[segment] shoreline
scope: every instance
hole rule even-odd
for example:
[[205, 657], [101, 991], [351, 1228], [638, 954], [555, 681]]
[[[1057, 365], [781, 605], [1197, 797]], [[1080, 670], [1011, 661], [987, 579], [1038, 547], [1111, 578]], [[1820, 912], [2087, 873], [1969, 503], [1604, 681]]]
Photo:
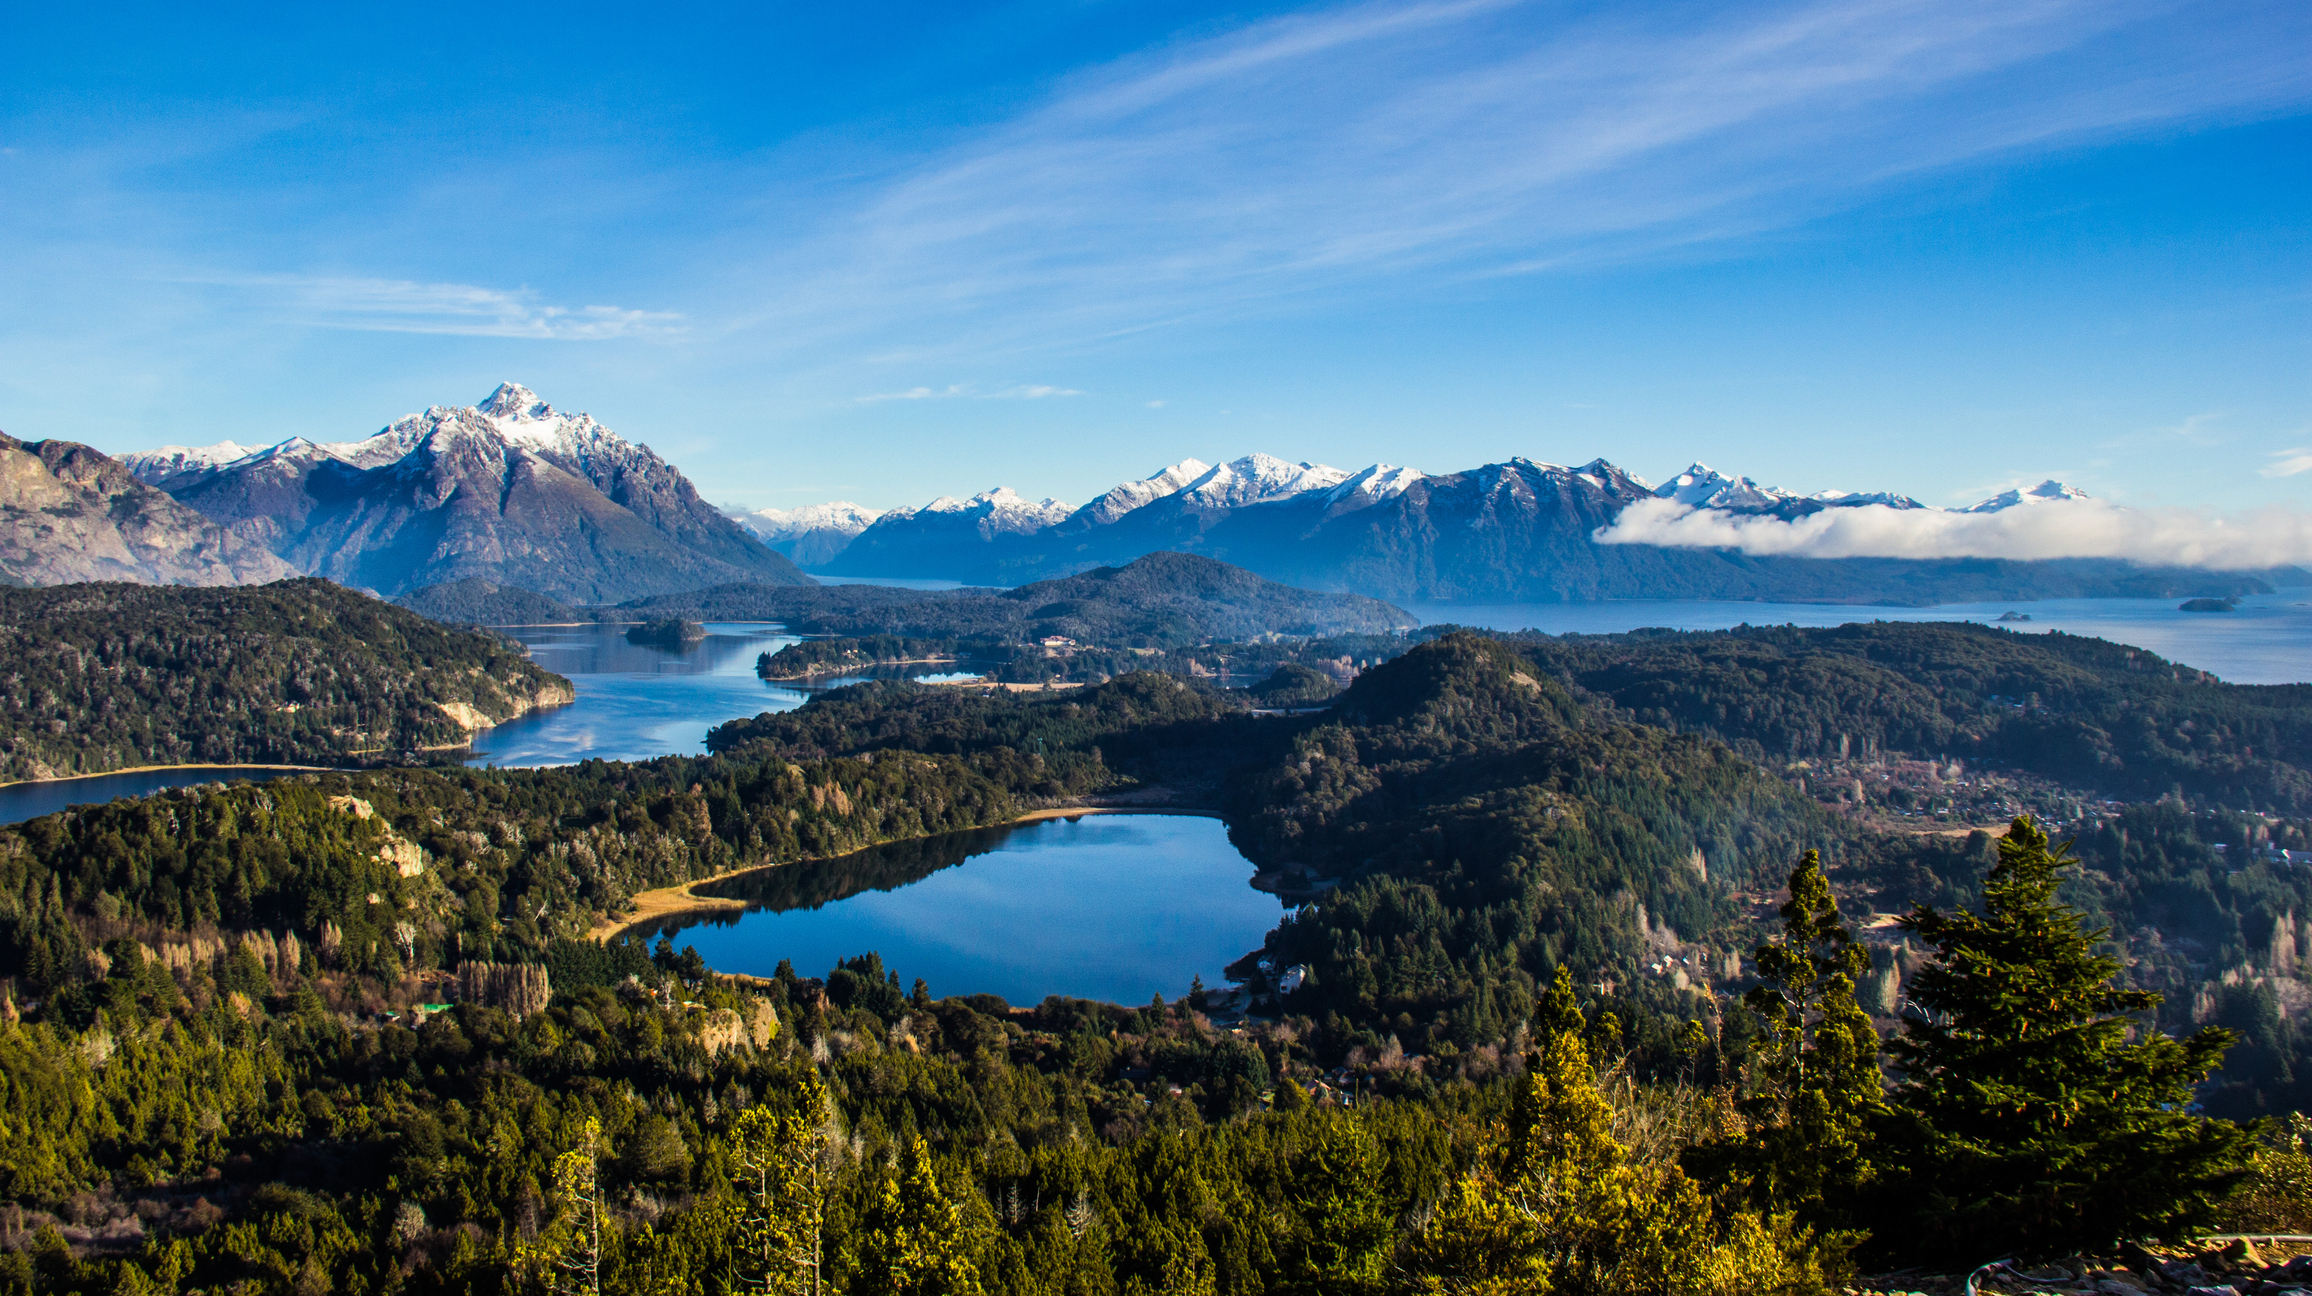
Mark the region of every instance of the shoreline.
[[[589, 929], [585, 939], [602, 945], [630, 929], [685, 913], [704, 914], [747, 910], [748, 901], [696, 895], [693, 888], [764, 870], [788, 867], [814, 859], [839, 857], [805, 857], [792, 860], [747, 865], [676, 885], [647, 890], [629, 898], [634, 910], [625, 916], [604, 919]], [[1085, 806], [1040, 808], [1003, 822], [958, 831], [979, 831], [989, 828], [1010, 827], [1054, 819], [1106, 814], [1149, 814], [1220, 818], [1216, 811], [1170, 806]], [[859, 848], [863, 850], [919, 838], [906, 838]]]
[[177, 770], [224, 769], [251, 769], [293, 772], [335, 772], [348, 773], [367, 772], [361, 767], [337, 767], [302, 765], [279, 765], [248, 762], [226, 763], [185, 763], [132, 766], [85, 774], [60, 776], [46, 779], [27, 779], [0, 783], [0, 788], [36, 786], [82, 781], [119, 775]]

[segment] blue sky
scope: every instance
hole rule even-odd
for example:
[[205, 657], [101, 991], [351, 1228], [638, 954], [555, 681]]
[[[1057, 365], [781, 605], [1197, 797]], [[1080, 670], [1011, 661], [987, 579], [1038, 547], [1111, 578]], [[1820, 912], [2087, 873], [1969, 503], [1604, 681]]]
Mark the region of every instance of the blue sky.
[[1895, 488], [1944, 505], [2055, 475], [2122, 502], [2213, 509], [2301, 505], [2312, 488], [2312, 11], [2299, 4], [2041, 0], [1602, 5], [1471, 2], [1219, 8], [1143, 3], [554, 8], [14, 9], [0, 61], [0, 429], [107, 448], [354, 437], [428, 404], [472, 403], [505, 378], [658, 448], [718, 500], [784, 507], [838, 497], [884, 507], [1001, 485], [1074, 502], [1179, 458], [1248, 454], [1447, 471], [1505, 458], [1610, 459], [1658, 480], [1696, 458], [1794, 490]]

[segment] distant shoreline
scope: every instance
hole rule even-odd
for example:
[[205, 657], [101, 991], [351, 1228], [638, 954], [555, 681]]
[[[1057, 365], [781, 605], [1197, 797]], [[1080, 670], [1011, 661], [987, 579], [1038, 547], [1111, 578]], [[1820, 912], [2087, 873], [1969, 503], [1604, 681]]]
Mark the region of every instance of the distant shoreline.
[[[588, 931], [586, 939], [602, 944], [635, 927], [683, 914], [745, 911], [750, 902], [722, 897], [695, 895], [694, 888], [749, 874], [830, 857], [801, 857], [793, 860], [752, 864], [672, 886], [651, 889], [632, 896], [633, 911], [625, 916], [603, 920]], [[959, 832], [1013, 826], [1059, 818], [1071, 819], [1087, 815], [1148, 814], [1220, 818], [1216, 811], [1168, 806], [1081, 806], [1037, 809], [1005, 821]], [[859, 848], [863, 850], [922, 838], [898, 838]]]
[[332, 767], [301, 765], [279, 765], [248, 762], [186, 763], [147, 765], [124, 767], [99, 772], [42, 779], [28, 779], [0, 783], [0, 788], [67, 783], [118, 775], [176, 770], [225, 769], [249, 769], [294, 772], [363, 772], [359, 767]]

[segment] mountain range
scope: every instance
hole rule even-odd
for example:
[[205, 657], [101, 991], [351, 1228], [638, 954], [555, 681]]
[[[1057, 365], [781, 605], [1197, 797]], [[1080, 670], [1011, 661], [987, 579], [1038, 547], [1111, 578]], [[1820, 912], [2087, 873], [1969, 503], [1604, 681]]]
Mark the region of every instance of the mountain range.
[[647, 447], [628, 442], [587, 415], [560, 413], [524, 387], [507, 382], [474, 407], [435, 407], [399, 420], [365, 439], [321, 444], [300, 436], [254, 452], [229, 442], [202, 448], [171, 447], [122, 457], [125, 468], [243, 540], [261, 545], [297, 570], [391, 595], [416, 587], [466, 579], [486, 579], [581, 603], [600, 603], [737, 581], [787, 585], [812, 583], [791, 562], [702, 500], [691, 481]]
[[[2144, 567], [2116, 560], [1832, 559], [1748, 555], [1738, 551], [1599, 544], [1592, 538], [1634, 503], [1661, 498], [1692, 508], [1790, 519], [1829, 509], [1876, 505], [1907, 511], [1928, 506], [1893, 492], [1794, 494], [1695, 464], [1659, 488], [1601, 458], [1573, 468], [1520, 458], [1445, 475], [1379, 463], [1357, 472], [1257, 454], [1216, 466], [1187, 459], [1073, 509], [1052, 499], [1032, 504], [1006, 489], [880, 513], [846, 503], [735, 515], [772, 545], [822, 574], [847, 577], [941, 577], [978, 584], [1017, 585], [1172, 550], [1206, 554], [1283, 582], [1318, 589], [1353, 590], [1395, 600], [1560, 602], [1613, 598], [1702, 598], [1909, 604], [2051, 597], [2182, 595], [2257, 592], [2271, 587], [2254, 575]], [[2084, 491], [2052, 481], [1993, 497], [1963, 511], [1984, 512], [2084, 499]]]

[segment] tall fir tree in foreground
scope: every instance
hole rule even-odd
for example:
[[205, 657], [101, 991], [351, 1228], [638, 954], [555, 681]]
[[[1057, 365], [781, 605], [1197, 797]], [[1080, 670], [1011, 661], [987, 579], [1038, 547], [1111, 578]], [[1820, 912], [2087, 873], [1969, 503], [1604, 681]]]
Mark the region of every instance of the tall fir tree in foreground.
[[[1745, 1004], [1764, 1024], [1741, 1109], [1749, 1128], [1738, 1138], [1698, 1147], [1685, 1159], [1705, 1179], [1736, 1184], [1761, 1209], [1795, 1211], [1812, 1226], [1837, 1230], [1852, 1225], [1852, 1205], [1868, 1188], [1877, 1170], [1871, 1159], [1872, 1125], [1886, 1111], [1878, 1034], [1855, 998], [1856, 982], [1870, 962], [1841, 920], [1817, 851], [1808, 850], [1791, 875], [1782, 934], [1755, 949], [1761, 984], [1745, 995]], [[1833, 1236], [1827, 1259], [1849, 1242]]]
[[2120, 962], [2095, 951], [2107, 930], [2084, 930], [2080, 915], [2056, 898], [2061, 871], [2074, 861], [2028, 818], [2017, 818], [1999, 846], [1999, 860], [1987, 876], [1982, 914], [1937, 912], [1922, 906], [1901, 921], [1938, 955], [1907, 991], [1916, 1013], [1889, 1048], [1907, 1080], [1896, 1091], [1884, 1138], [1902, 1168], [1886, 1184], [1875, 1245], [1889, 1255], [1949, 1261], [2095, 1251], [2124, 1239], [2173, 1237], [2205, 1225], [2213, 1205], [2239, 1180], [2251, 1148], [2247, 1131], [2191, 1113], [2193, 1088], [2218, 1066], [2234, 1035], [2210, 1026], [2181, 1041], [2156, 1033], [2145, 1014], [2162, 1002], [2158, 994], [2115, 987]]

